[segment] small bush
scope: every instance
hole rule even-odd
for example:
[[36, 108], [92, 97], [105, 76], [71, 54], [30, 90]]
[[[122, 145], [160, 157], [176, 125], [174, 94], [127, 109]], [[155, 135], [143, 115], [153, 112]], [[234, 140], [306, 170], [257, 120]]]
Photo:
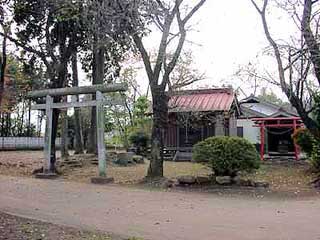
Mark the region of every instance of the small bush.
[[212, 137], [200, 142], [194, 146], [193, 151], [193, 159], [198, 162], [207, 162], [208, 164], [217, 176], [236, 176], [239, 171], [245, 171], [250, 172], [255, 169], [258, 169], [260, 165], [260, 157], [253, 144], [252, 144], [247, 140], [242, 138], [236, 137], [226, 137]]
[[296, 130], [295, 131], [292, 136], [293, 139], [296, 144], [300, 146], [302, 151], [306, 153], [308, 157], [310, 157], [312, 153], [315, 141], [314, 137], [313, 136], [308, 129], [300, 128]]
[[145, 132], [141, 131], [133, 131], [129, 137], [129, 141], [137, 148], [137, 154], [141, 154], [141, 152], [145, 151], [148, 145], [149, 139], [149, 137]]
[[313, 171], [319, 172], [320, 170], [320, 142], [314, 141], [313, 148], [312, 152], [309, 159], [309, 162], [311, 166]]

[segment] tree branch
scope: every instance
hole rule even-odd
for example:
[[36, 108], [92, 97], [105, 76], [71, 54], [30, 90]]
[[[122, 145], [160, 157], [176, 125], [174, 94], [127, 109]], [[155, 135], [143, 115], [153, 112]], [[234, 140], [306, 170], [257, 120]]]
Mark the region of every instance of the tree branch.
[[133, 35], [133, 39], [137, 47], [138, 48], [144, 63], [145, 67], [149, 80], [149, 82], [152, 81], [154, 74], [154, 73], [151, 66], [150, 58], [144, 46], [141, 38], [136, 34]]
[[184, 28], [185, 25], [184, 24], [181, 18], [180, 12], [178, 8], [176, 16], [179, 28], [180, 36], [178, 44], [176, 49], [171, 60], [168, 65], [165, 71], [162, 83], [161, 82], [162, 87], [165, 87], [169, 80], [169, 76], [170, 74], [173, 70], [176, 64], [181, 53], [186, 36], [186, 32]]
[[[161, 39], [158, 51], [157, 59], [155, 64], [154, 71], [154, 79], [158, 79], [159, 78], [162, 67], [162, 66], [164, 59], [164, 55], [166, 54], [167, 44], [167, 40], [170, 34], [170, 30], [174, 17], [176, 13], [179, 9], [182, 0], [177, 0], [174, 7], [171, 12], [166, 13], [164, 25], [163, 23], [163, 30]], [[159, 83], [155, 83], [153, 84], [157, 84]]]
[[201, 0], [187, 15], [182, 21], [184, 25], [188, 22], [191, 18], [200, 8], [206, 1], [207, 0]]
[[[265, 34], [268, 41], [272, 47], [273, 48], [278, 67], [278, 72], [280, 81], [280, 85], [282, 90], [286, 95], [290, 102], [296, 109], [300, 116], [303, 120], [305, 125], [310, 129], [312, 129], [316, 127], [316, 125], [314, 121], [309, 117], [307, 112], [303, 105], [303, 101], [296, 95], [295, 94], [292, 89], [292, 85], [288, 86], [288, 85], [285, 80], [285, 74], [281, 57], [281, 54], [279, 48], [277, 44], [272, 37], [270, 33], [266, 19], [266, 9], [268, 4], [268, 0], [264, 0], [264, 3], [262, 9], [260, 10], [254, 0], [250, 0], [260, 14]], [[310, 0], [305, 0], [305, 2], [310, 2]]]
[[312, 5], [317, 1], [305, 0], [304, 3], [303, 18], [302, 16], [301, 29], [302, 33], [308, 47], [310, 54], [311, 60], [313, 64], [316, 77], [320, 85], [320, 50], [319, 45], [312, 32], [310, 25], [312, 9]]

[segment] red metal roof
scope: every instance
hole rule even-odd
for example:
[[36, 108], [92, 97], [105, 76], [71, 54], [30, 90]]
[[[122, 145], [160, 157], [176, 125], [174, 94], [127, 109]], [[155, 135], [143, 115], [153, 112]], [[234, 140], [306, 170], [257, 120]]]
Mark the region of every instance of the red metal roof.
[[232, 89], [226, 88], [222, 88], [220, 89], [214, 89], [192, 90], [180, 91], [173, 94], [169, 101], [169, 112], [195, 112], [218, 111], [229, 111], [235, 99], [235, 95]]

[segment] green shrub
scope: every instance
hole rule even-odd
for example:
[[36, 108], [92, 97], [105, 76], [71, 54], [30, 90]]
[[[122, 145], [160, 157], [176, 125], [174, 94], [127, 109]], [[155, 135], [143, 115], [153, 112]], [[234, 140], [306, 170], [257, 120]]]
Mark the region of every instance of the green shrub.
[[299, 145], [302, 151], [306, 153], [310, 164], [312, 168], [312, 170], [316, 171], [320, 171], [320, 143], [318, 139], [316, 139], [308, 129], [301, 128], [296, 130], [292, 136], [292, 139], [293, 137], [295, 143]]
[[312, 152], [309, 159], [309, 162], [311, 166], [313, 171], [319, 172], [320, 170], [320, 142], [318, 142], [314, 141], [313, 148]]
[[141, 152], [145, 151], [148, 145], [149, 141], [149, 135], [142, 131], [137, 130], [137, 131], [132, 132], [129, 137], [129, 141], [137, 148], [137, 154], [141, 154]]
[[198, 162], [206, 162], [211, 168], [217, 176], [236, 176], [239, 171], [245, 171], [250, 172], [255, 169], [258, 169], [260, 165], [260, 157], [253, 144], [252, 144], [247, 140], [242, 138], [236, 137], [226, 137], [212, 137], [200, 142], [194, 146], [193, 151], [193, 159]]
[[300, 128], [296, 130], [295, 131], [292, 136], [293, 139], [296, 144], [300, 146], [301, 150], [306, 153], [308, 157], [310, 157], [312, 153], [315, 140], [313, 136], [308, 129]]

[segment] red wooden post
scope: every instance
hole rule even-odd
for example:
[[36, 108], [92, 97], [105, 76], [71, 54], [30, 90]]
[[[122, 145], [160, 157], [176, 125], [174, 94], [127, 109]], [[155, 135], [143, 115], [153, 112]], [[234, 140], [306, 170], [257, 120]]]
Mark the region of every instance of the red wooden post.
[[[294, 143], [294, 147], [295, 155], [296, 160], [299, 160], [299, 152], [298, 147], [296, 143]], [[297, 124], [295, 118], [293, 121], [293, 126], [295, 132], [297, 128]]]
[[260, 125], [260, 141], [261, 139], [260, 152], [261, 160], [264, 160], [264, 150], [265, 138], [264, 123], [263, 121]]

